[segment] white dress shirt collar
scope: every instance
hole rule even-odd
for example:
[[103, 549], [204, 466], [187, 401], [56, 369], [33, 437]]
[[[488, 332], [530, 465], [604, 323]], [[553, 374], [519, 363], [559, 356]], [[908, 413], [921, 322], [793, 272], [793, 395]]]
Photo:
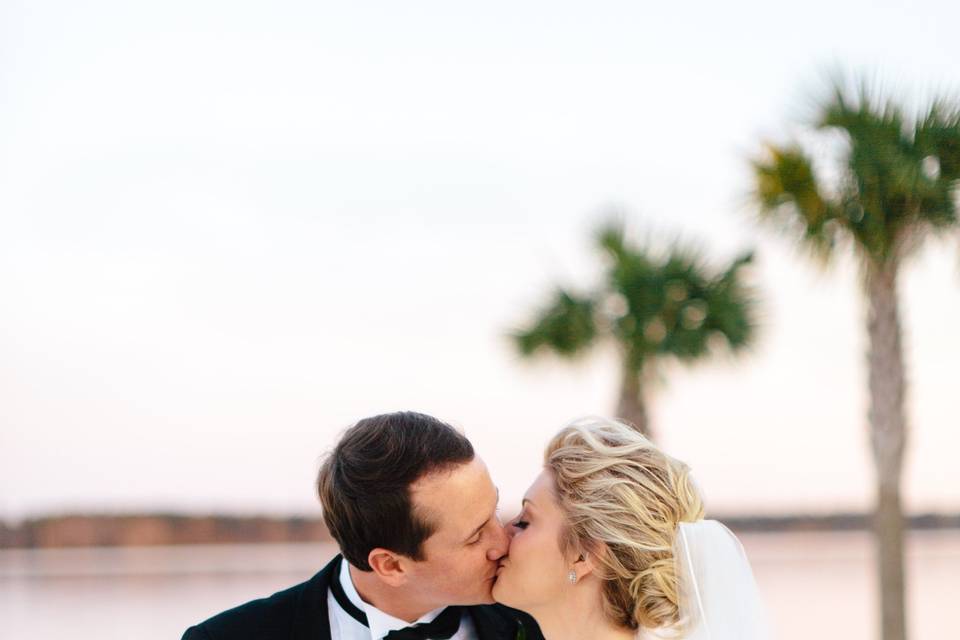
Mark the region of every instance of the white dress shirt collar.
[[393, 617], [361, 599], [352, 581], [350, 574], [348, 561], [344, 560], [341, 564], [339, 579], [348, 600], [366, 614], [368, 621], [371, 640], [380, 640], [390, 632], [420, 623], [427, 623], [432, 621], [447, 607], [441, 607], [425, 614], [412, 623]]

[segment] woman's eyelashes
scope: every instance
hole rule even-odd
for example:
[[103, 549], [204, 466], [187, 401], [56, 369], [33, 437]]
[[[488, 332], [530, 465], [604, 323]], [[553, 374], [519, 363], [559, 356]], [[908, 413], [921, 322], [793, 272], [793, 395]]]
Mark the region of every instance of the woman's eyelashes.
[[529, 522], [523, 519], [522, 515], [513, 522], [513, 526], [517, 528], [522, 530], [528, 528]]

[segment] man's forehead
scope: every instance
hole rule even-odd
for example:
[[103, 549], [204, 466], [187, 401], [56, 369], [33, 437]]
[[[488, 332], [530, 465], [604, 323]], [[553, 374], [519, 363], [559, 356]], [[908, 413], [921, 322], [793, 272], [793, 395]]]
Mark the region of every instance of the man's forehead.
[[411, 486], [411, 495], [414, 506], [436, 526], [436, 533], [455, 536], [467, 533], [482, 521], [489, 516], [488, 510], [497, 499], [497, 491], [481, 459], [476, 458], [469, 463], [450, 469], [431, 474], [419, 480]]
[[419, 478], [411, 484], [410, 489], [411, 495], [418, 500], [429, 500], [435, 495], [460, 491], [480, 490], [486, 482], [492, 484], [484, 462], [480, 458], [476, 457], [464, 463], [448, 465], [430, 472]]

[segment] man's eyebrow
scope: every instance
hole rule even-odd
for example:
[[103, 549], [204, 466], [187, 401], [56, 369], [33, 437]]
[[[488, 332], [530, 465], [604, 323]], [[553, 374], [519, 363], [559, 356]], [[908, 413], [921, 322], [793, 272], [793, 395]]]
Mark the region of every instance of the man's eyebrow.
[[[468, 541], [478, 534], [490, 521], [490, 517], [481, 524], [468, 536], [464, 540], [464, 542]], [[499, 503], [499, 490], [497, 487], [497, 506]]]

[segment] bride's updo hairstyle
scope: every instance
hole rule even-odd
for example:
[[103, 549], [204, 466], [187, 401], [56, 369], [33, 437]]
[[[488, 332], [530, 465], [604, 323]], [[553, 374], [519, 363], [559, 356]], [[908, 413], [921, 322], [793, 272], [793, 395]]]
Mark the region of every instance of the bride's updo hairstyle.
[[612, 622], [628, 629], [671, 627], [679, 623], [679, 597], [673, 550], [679, 523], [701, 520], [704, 512], [702, 501], [685, 464], [666, 455], [636, 430], [622, 423], [600, 418], [586, 418], [574, 422], [560, 431], [548, 444], [545, 453], [545, 467], [553, 473], [558, 502], [566, 517], [567, 525], [560, 541], [561, 550], [590, 554], [603, 585], [602, 589], [604, 612]]

